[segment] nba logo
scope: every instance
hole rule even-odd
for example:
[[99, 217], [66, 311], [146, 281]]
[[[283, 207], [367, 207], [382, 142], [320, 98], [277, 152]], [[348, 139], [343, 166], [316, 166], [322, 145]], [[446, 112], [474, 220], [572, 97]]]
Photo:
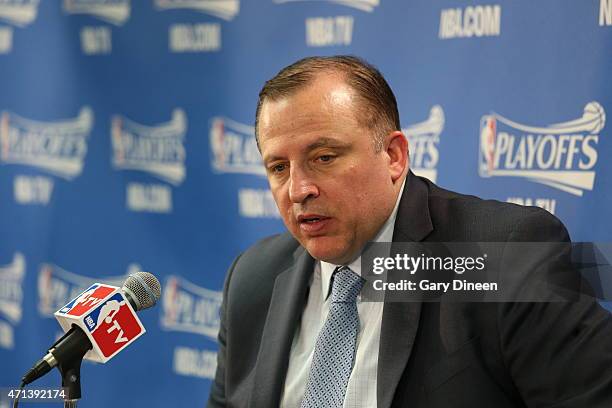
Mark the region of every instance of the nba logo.
[[110, 357], [116, 353], [145, 331], [137, 319], [133, 310], [121, 293], [117, 293], [105, 301], [103, 305], [97, 308], [85, 318], [86, 325], [104, 357]]
[[488, 177], [494, 169], [495, 163], [494, 159], [495, 153], [495, 145], [497, 129], [497, 121], [495, 117], [491, 115], [487, 115], [482, 118], [481, 123], [480, 142], [481, 154], [481, 158], [484, 158], [484, 164], [481, 159], [480, 172], [482, 177]]
[[225, 149], [225, 128], [224, 121], [220, 118], [215, 118], [212, 122], [210, 133], [210, 141], [211, 149], [214, 155], [213, 160], [214, 166], [220, 169], [225, 167], [227, 160]]
[[81, 316], [95, 307], [107, 296], [117, 289], [115, 287], [98, 284], [93, 284], [76, 298], [71, 301], [58, 312], [74, 316]]

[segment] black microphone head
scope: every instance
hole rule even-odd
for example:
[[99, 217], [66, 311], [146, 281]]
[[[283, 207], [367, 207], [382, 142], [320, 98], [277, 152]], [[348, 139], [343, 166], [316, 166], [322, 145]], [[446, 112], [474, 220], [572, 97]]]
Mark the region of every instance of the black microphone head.
[[135, 272], [137, 273], [130, 274], [124, 283], [122, 289], [128, 297], [136, 311], [148, 308], [154, 306], [161, 296], [161, 286], [159, 280], [152, 274], [148, 272]]

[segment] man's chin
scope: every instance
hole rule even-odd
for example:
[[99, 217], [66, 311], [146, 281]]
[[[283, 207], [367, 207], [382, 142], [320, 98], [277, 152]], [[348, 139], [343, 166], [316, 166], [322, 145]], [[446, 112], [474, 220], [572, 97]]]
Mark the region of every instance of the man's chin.
[[346, 246], [338, 245], [338, 243], [323, 242], [326, 240], [321, 238], [309, 239], [308, 241], [304, 246], [310, 255], [317, 260], [330, 263], [337, 265], [344, 265], [349, 263], [353, 259]]

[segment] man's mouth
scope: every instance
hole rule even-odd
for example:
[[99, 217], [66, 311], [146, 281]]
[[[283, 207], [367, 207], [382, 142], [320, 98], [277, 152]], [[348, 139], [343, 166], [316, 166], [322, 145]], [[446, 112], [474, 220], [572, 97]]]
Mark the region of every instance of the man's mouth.
[[320, 215], [315, 215], [305, 214], [307, 215], [302, 215], [298, 216], [298, 222], [301, 223], [314, 223], [330, 218]]
[[318, 234], [324, 232], [325, 228], [329, 223], [330, 217], [325, 216], [318, 214], [304, 214], [297, 217], [300, 228], [303, 232], [311, 234], [317, 233]]
[[321, 220], [321, 218], [319, 217], [315, 217], [311, 218], [305, 219], [301, 222], [312, 223], [317, 222]]

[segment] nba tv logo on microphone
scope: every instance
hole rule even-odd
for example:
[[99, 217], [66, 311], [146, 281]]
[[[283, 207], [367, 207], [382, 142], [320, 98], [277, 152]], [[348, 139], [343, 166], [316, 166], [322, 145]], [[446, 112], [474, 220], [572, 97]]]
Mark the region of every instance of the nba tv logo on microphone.
[[90, 287], [54, 314], [64, 330], [69, 330], [73, 324], [78, 325], [87, 335], [93, 347], [84, 358], [100, 362], [106, 362], [140, 336], [146, 331], [131, 306], [122, 293], [117, 287], [96, 283]]

